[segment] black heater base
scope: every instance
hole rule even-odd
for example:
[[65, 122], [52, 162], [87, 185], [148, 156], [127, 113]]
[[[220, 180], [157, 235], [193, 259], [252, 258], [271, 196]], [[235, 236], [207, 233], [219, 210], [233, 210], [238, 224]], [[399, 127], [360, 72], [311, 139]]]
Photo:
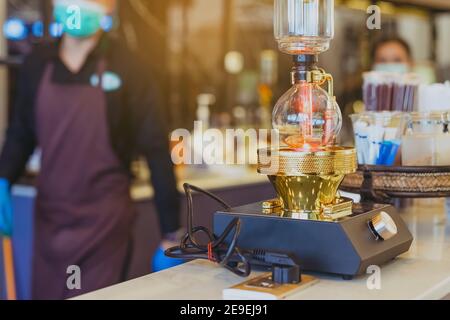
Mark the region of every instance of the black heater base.
[[[292, 254], [298, 258], [302, 271], [319, 272], [339, 275], [347, 279], [366, 273], [369, 266], [375, 265], [380, 266], [402, 254], [408, 251], [412, 243], [413, 238], [406, 225], [394, 208], [386, 205], [372, 204], [362, 204], [354, 205], [354, 215], [337, 222], [323, 222], [285, 218], [262, 214], [262, 203], [258, 203], [232, 209], [228, 212], [217, 212], [214, 216], [214, 234], [221, 234], [229, 223], [238, 216], [242, 222], [238, 244], [239, 248], [251, 250], [261, 249]], [[379, 240], [369, 226], [369, 221], [381, 212], [385, 212], [389, 214], [396, 224], [398, 232], [395, 236], [388, 240]]]

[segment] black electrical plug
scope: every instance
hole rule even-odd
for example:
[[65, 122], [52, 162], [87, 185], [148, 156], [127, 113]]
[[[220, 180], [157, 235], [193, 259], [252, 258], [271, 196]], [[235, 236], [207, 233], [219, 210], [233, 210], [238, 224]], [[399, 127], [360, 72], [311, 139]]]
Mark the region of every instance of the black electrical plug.
[[297, 284], [301, 282], [302, 281], [300, 269], [298, 265], [294, 266], [277, 265], [273, 265], [272, 270], [272, 280], [277, 284]]
[[252, 256], [252, 260], [256, 261], [265, 265], [271, 266], [272, 270], [272, 280], [277, 284], [296, 284], [302, 281], [301, 275], [301, 271], [299, 266], [299, 262], [293, 257], [293, 255], [281, 253], [269, 252], [262, 250], [254, 250]]

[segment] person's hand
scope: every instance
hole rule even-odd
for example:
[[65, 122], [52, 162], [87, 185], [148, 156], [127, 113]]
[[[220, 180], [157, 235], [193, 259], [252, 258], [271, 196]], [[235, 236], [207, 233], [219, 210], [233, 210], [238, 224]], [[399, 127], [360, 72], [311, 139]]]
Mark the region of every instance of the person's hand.
[[10, 237], [12, 236], [13, 220], [13, 214], [11, 197], [10, 192], [10, 186], [9, 182], [5, 179], [0, 179], [0, 235]]
[[170, 258], [164, 255], [166, 250], [172, 247], [178, 246], [181, 243], [178, 241], [180, 232], [177, 232], [172, 234], [166, 235], [160, 245], [153, 257], [152, 266], [152, 271], [157, 272], [161, 271], [177, 266], [186, 262], [185, 260], [179, 259]]

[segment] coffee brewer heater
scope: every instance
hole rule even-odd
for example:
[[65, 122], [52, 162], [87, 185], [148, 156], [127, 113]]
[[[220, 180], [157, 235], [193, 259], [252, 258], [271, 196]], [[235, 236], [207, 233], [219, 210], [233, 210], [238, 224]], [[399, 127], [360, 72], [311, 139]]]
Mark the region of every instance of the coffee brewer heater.
[[[258, 151], [258, 173], [268, 176], [278, 195], [277, 199], [232, 208], [216, 196], [197, 187], [185, 184], [188, 205], [187, 226], [188, 231], [179, 245], [166, 251], [168, 257], [187, 259], [206, 259], [218, 263], [239, 276], [248, 276], [254, 266], [272, 269], [272, 281], [279, 284], [300, 282], [301, 271], [319, 272], [340, 275], [347, 279], [366, 273], [367, 268], [372, 265], [379, 266], [409, 250], [413, 239], [403, 220], [391, 206], [373, 203], [353, 204], [352, 200], [340, 196], [338, 189], [346, 174], [354, 173], [357, 169], [357, 154], [355, 149], [336, 145], [336, 138], [342, 126], [342, 115], [333, 93], [333, 77], [318, 66], [318, 55], [328, 49], [334, 34], [334, 0], [275, 0], [275, 35], [282, 53], [293, 55], [292, 88], [283, 95], [274, 108], [273, 125], [279, 134], [280, 143], [273, 144], [271, 148]], [[225, 209], [214, 214], [213, 231], [203, 226], [194, 226], [193, 192], [198, 192], [210, 197], [222, 205]]]
[[412, 235], [402, 219], [391, 206], [371, 203], [354, 204], [350, 199], [340, 197], [338, 189], [346, 174], [354, 173], [357, 169], [357, 154], [354, 148], [338, 146], [335, 142], [342, 125], [342, 115], [333, 93], [333, 77], [318, 66], [319, 54], [328, 50], [334, 35], [334, 0], [275, 0], [275, 35], [280, 51], [293, 56], [294, 65], [291, 74], [293, 87], [278, 100], [273, 113], [273, 126], [279, 132], [280, 146], [259, 150], [258, 158], [258, 173], [268, 176], [278, 195], [278, 199], [261, 202], [218, 212], [214, 214], [214, 234], [221, 234], [234, 219], [239, 218], [241, 223], [237, 246], [243, 250], [254, 250], [261, 249], [292, 254], [296, 257], [302, 270], [342, 275], [346, 279], [365, 273], [370, 265], [381, 265], [408, 251], [413, 241]]

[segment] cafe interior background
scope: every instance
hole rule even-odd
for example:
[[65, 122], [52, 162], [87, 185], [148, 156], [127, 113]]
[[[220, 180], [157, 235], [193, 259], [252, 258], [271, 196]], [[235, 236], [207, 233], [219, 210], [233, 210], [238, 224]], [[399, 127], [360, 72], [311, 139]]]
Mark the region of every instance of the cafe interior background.
[[[119, 2], [119, 10], [107, 28], [123, 36], [125, 44], [142, 57], [152, 69], [142, 71], [155, 73], [164, 98], [164, 111], [172, 129], [182, 128], [193, 129], [194, 121], [203, 116], [206, 106], [208, 126], [214, 128], [267, 128], [267, 115], [277, 100], [290, 86], [289, 72], [292, 58], [279, 52], [273, 34], [273, 0], [131, 0]], [[342, 144], [353, 144], [352, 126], [348, 115], [363, 110], [362, 94], [363, 73], [371, 69], [371, 48], [381, 36], [397, 35], [405, 39], [411, 47], [416, 70], [424, 83], [443, 83], [450, 79], [450, 1], [443, 0], [377, 1], [351, 0], [337, 0], [335, 25], [336, 33], [331, 49], [321, 56], [320, 64], [334, 76], [337, 100], [344, 115], [344, 130], [340, 138]], [[51, 20], [50, 1], [20, 0], [6, 0], [0, 2], [0, 23], [3, 27], [0, 39], [0, 141], [7, 126], [15, 98], [17, 72], [24, 56], [37, 44], [44, 41], [54, 41], [59, 35]], [[257, 177], [254, 168], [207, 168], [201, 166], [193, 168], [176, 168], [181, 181], [193, 181], [213, 190], [233, 204], [249, 203], [273, 196], [274, 192], [264, 177]], [[150, 273], [151, 257], [159, 241], [155, 212], [151, 199], [152, 191], [147, 182], [148, 173], [138, 160], [135, 166], [138, 174], [133, 193], [140, 210], [135, 232], [137, 249], [133, 257], [129, 279]], [[21, 298], [29, 298], [32, 225], [32, 219], [24, 219], [17, 227], [16, 241], [18, 285]], [[367, 8], [373, 4], [379, 5], [382, 12], [381, 30], [370, 30], [365, 27], [368, 17]], [[210, 215], [216, 208], [215, 203], [200, 199], [198, 220], [206, 223], [211, 221]], [[32, 217], [32, 200], [20, 202], [21, 209]], [[30, 164], [30, 175], [23, 180], [32, 179], [33, 164]]]

